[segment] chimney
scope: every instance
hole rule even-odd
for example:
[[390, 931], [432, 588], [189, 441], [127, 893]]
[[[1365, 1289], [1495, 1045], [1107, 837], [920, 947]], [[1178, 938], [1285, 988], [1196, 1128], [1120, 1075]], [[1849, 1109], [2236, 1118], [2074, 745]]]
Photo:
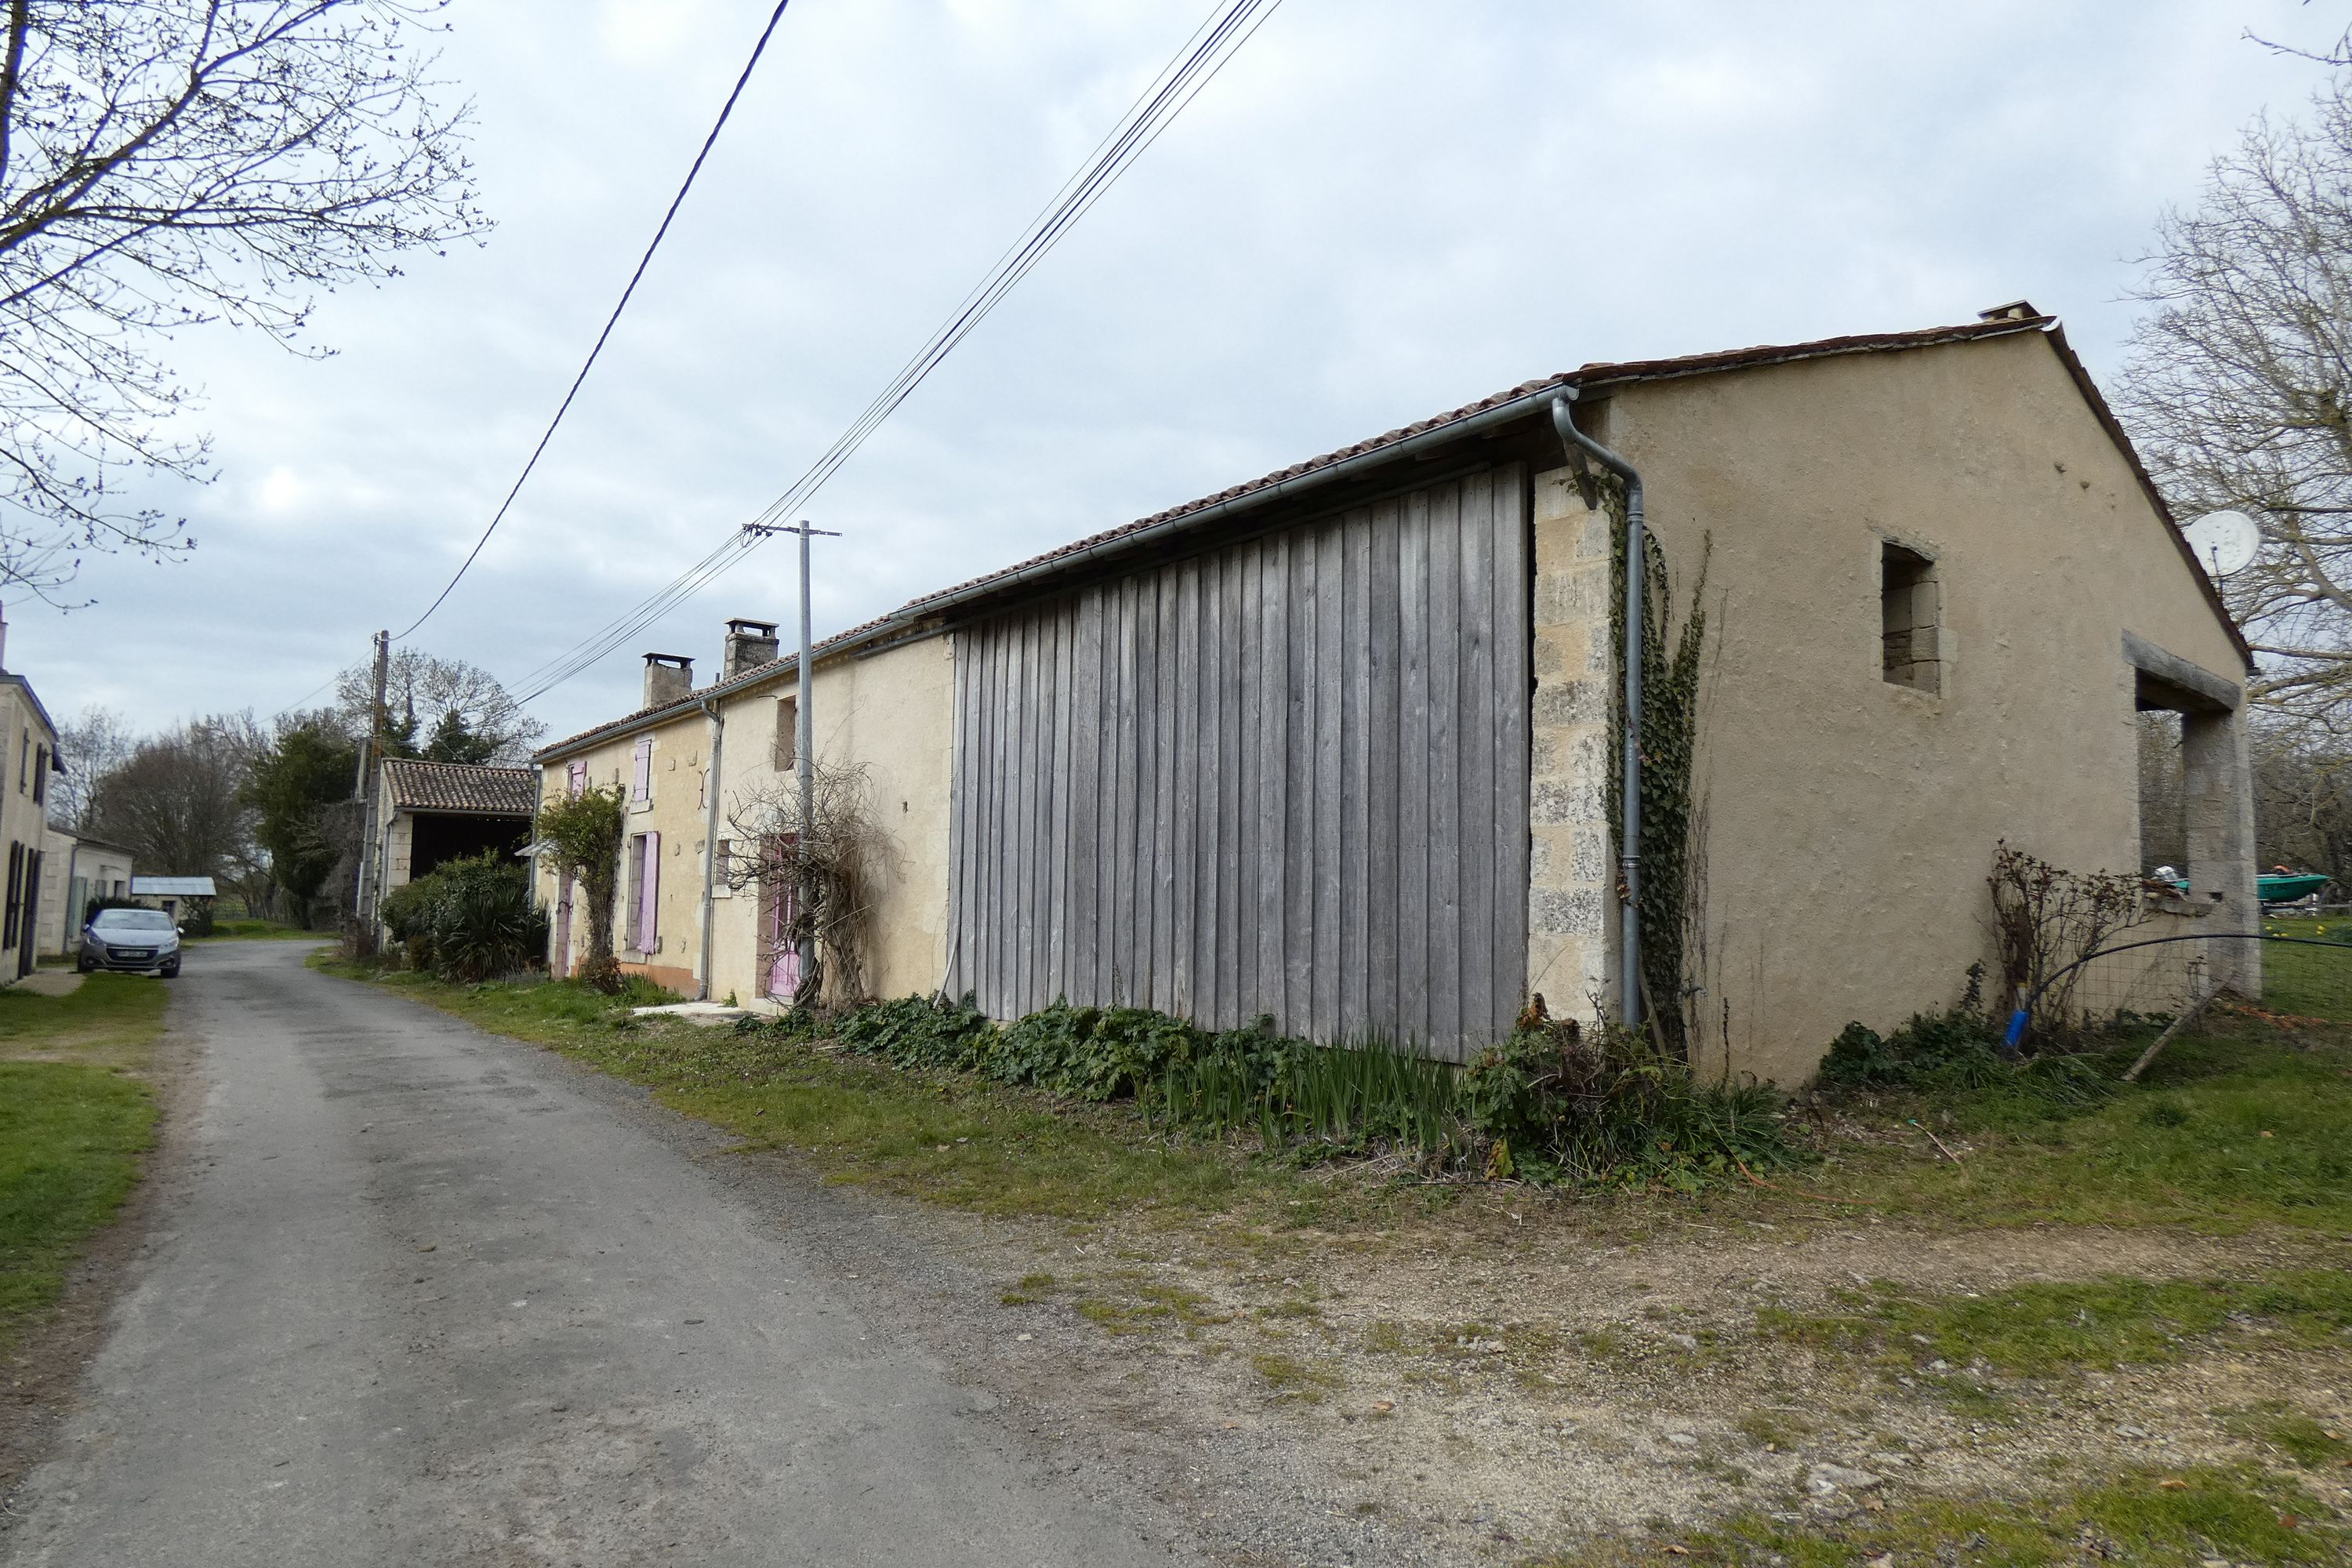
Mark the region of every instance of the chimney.
[[728, 621], [720, 679], [728, 679], [754, 668], [774, 662], [778, 657], [777, 623], [740, 618]]
[[691, 658], [685, 656], [650, 652], [645, 655], [644, 706], [648, 709], [668, 705], [687, 699], [691, 693], [693, 683]]

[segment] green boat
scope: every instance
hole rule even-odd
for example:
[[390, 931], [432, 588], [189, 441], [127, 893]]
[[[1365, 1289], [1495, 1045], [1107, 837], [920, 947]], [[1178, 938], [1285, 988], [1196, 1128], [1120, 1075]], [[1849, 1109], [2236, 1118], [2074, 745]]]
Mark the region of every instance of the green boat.
[[[2258, 900], [2264, 904], [2291, 902], [2321, 891], [2331, 879], [2326, 874], [2308, 873], [2276, 873], [2259, 875], [2257, 879]], [[2189, 892], [2190, 885], [2187, 879], [2179, 879], [2172, 884], [2185, 896]]]
[[2258, 897], [2263, 903], [2291, 902], [2318, 892], [2327, 885], [2330, 879], [2326, 874], [2269, 874], [2258, 876]]

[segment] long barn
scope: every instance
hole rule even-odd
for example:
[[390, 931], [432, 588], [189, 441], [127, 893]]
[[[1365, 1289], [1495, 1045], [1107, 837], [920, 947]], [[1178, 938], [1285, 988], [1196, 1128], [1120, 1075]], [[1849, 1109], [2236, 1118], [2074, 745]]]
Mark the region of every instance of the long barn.
[[[1608, 784], [1615, 660], [1611, 560], [1622, 526], [1583, 454], [1564, 445], [1556, 410], [1640, 470], [1675, 638], [1702, 605], [1679, 972], [1648, 1000], [1685, 1019], [1702, 1064], [1801, 1082], [1847, 1019], [1884, 1026], [1953, 999], [1990, 946], [1981, 904], [1987, 863], [2001, 839], [2076, 869], [2139, 869], [2138, 713], [2179, 712], [2187, 784], [2191, 931], [2252, 930], [2255, 914], [2243, 703], [2249, 652], [2055, 321], [2019, 305], [1954, 327], [1584, 369], [1526, 385], [941, 592], [820, 645], [810, 696], [819, 756], [862, 768], [887, 851], [873, 869], [866, 990], [969, 994], [997, 1017], [1069, 1001], [1151, 1006], [1224, 1027], [1269, 1014], [1285, 1031], [1328, 1040], [1378, 1037], [1458, 1058], [1501, 1036], [1534, 992], [1568, 1015], [1614, 1010], [1619, 898]], [[628, 790], [632, 879], [622, 893], [626, 963], [689, 993], [766, 1006], [789, 992], [777, 891], [741, 883], [745, 807], [787, 780], [800, 673], [764, 623], [733, 622], [719, 679], [698, 689], [682, 655], [650, 655], [645, 708], [542, 752], [546, 791], [614, 781]], [[583, 925], [550, 877], [566, 962]]]

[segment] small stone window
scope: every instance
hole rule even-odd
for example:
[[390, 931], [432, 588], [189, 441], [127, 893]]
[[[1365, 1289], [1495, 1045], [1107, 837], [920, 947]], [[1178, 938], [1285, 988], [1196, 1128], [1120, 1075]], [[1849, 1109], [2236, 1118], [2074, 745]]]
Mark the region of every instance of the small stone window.
[[1881, 597], [1882, 617], [1882, 671], [1885, 681], [1932, 693], [1940, 691], [1940, 587], [1932, 560], [1889, 542], [1882, 545]]

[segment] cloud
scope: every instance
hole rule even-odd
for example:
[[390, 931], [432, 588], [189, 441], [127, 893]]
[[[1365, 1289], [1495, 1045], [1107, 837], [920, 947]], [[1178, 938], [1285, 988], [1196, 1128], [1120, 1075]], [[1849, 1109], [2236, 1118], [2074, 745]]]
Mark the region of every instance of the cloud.
[[[2316, 71], [2241, 41], [2242, 28], [2315, 40], [2327, 27], [2292, 0], [1924, 6], [1699, 0], [1616, 9], [1515, 0], [1477, 6], [1289, 0], [1225, 73], [809, 510], [845, 538], [819, 544], [819, 627], [849, 626], [915, 595], [1530, 377], [1582, 363], [1951, 321], [2021, 294], [2062, 312], [2096, 370], [2112, 374], [2130, 313], [2120, 300], [2158, 206], [2191, 195], [2205, 163], [2264, 103], [2292, 110]], [[10, 653], [58, 712], [103, 696], [149, 725], [203, 710], [288, 705], [420, 612], [474, 544], [593, 341], [769, 12], [765, 0], [604, 0], [587, 13], [567, 0], [463, 0], [442, 67], [478, 104], [478, 159], [499, 230], [490, 242], [322, 303], [317, 324], [338, 355], [313, 362], [225, 331], [182, 341], [220, 460], [220, 482], [148, 497], [191, 518], [202, 547], [181, 563], [94, 559], [83, 580], [99, 606], [67, 618], [16, 604]], [[866, 0], [793, 8], [582, 399], [498, 537], [418, 642], [516, 677], [650, 593], [782, 491], [955, 304], [1206, 12], [1205, 0]], [[645, 647], [714, 656], [725, 616], [780, 614], [794, 595], [790, 555], [772, 547], [537, 710], [561, 733], [634, 706]], [[133, 690], [100, 688], [94, 647], [156, 675]]]

